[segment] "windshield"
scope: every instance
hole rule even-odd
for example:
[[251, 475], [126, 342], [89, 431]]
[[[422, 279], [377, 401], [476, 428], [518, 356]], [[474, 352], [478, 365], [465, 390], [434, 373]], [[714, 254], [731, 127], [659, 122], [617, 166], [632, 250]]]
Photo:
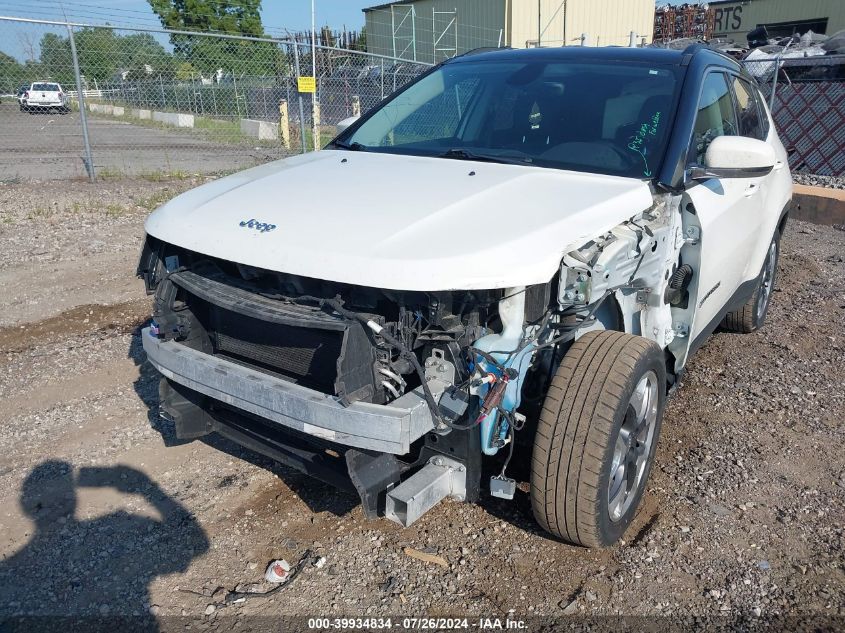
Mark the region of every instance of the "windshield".
[[339, 145], [359, 150], [477, 160], [489, 160], [641, 178], [652, 178], [662, 160], [674, 107], [677, 79], [670, 67], [625, 63], [513, 62], [465, 61], [445, 65], [420, 79], [369, 116], [357, 129], [341, 136]]
[[32, 85], [31, 90], [36, 91], [59, 91], [59, 87], [58, 84], [50, 83], [36, 83]]

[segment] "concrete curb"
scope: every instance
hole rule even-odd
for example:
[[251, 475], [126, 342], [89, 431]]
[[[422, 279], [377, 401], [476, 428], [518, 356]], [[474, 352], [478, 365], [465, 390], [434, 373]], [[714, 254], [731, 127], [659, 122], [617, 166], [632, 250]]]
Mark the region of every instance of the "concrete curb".
[[194, 128], [194, 115], [190, 114], [172, 113], [153, 111], [151, 120], [178, 127], [189, 128]]
[[279, 140], [279, 124], [267, 121], [244, 119], [240, 119], [240, 129], [243, 134], [251, 136], [261, 140]]
[[845, 190], [840, 190], [822, 187], [795, 184], [793, 191], [793, 211], [789, 214], [792, 218], [817, 224], [828, 225], [840, 224], [845, 225]]
[[[129, 115], [134, 118], [141, 120], [153, 120], [168, 125], [184, 128], [191, 128], [195, 127], [195, 118], [193, 114], [161, 112], [134, 108], [129, 110]], [[105, 104], [94, 103], [88, 102], [87, 107], [92, 112], [107, 114], [120, 117], [125, 116], [127, 112], [124, 106], [117, 106]], [[278, 138], [278, 126], [276, 126], [275, 136], [267, 138]]]

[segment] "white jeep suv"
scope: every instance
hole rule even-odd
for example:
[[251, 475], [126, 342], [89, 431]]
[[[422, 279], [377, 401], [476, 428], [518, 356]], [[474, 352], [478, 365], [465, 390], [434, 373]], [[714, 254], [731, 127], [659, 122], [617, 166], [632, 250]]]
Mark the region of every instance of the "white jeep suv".
[[257, 167], [186, 192], [154, 212], [146, 222], [147, 237], [138, 270], [155, 299], [152, 324], [142, 332], [148, 360], [161, 372], [161, 408], [183, 439], [215, 433], [360, 495], [365, 513], [409, 525], [445, 497], [477, 501], [483, 488], [496, 497], [513, 498], [518, 478], [528, 480], [535, 519], [549, 532], [572, 543], [599, 547], [619, 540], [634, 515], [654, 459], [665, 403], [691, 355], [716, 328], [750, 333], [764, 324], [792, 189], [787, 157], [755, 82], [733, 59], [698, 45], [686, 50], [571, 48], [490, 51], [460, 56], [433, 68], [345, 129], [325, 150]]

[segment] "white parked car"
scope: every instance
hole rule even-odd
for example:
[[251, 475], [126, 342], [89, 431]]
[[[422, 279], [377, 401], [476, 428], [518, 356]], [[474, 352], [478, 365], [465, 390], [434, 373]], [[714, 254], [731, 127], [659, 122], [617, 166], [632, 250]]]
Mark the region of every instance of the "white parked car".
[[20, 110], [32, 113], [40, 111], [45, 111], [56, 110], [62, 114], [66, 114], [70, 112], [69, 101], [67, 95], [62, 88], [60, 84], [48, 81], [41, 81], [32, 83], [19, 99], [20, 105]]
[[518, 475], [529, 480], [534, 517], [551, 534], [584, 546], [604, 546], [619, 540], [635, 513], [654, 459], [665, 403], [693, 353], [716, 328], [749, 333], [764, 325], [792, 190], [786, 153], [754, 80], [731, 58], [698, 44], [684, 51], [616, 48], [504, 50], [463, 55], [432, 69], [342, 132], [326, 150], [256, 167], [186, 192], [154, 212], [146, 222], [147, 239], [138, 270], [155, 299], [152, 325], [143, 331], [143, 347], [161, 375], [161, 407], [183, 439], [215, 433], [360, 495], [366, 513], [409, 525], [446, 496], [475, 502], [484, 488], [496, 497], [513, 498]]

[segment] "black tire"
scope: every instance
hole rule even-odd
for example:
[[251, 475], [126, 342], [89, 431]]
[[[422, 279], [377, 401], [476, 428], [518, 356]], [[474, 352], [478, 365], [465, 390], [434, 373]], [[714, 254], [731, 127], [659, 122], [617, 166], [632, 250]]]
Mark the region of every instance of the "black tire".
[[727, 331], [739, 333], [752, 333], [763, 326], [769, 307], [777, 273], [777, 265], [779, 257], [779, 236], [777, 232], [771, 242], [762, 268], [757, 288], [747, 302], [738, 310], [727, 313], [721, 323], [721, 328]]
[[[613, 544], [622, 536], [636, 513], [653, 461], [665, 403], [666, 370], [663, 352], [655, 343], [644, 338], [613, 331], [599, 331], [586, 333], [567, 351], [550, 385], [539, 420], [532, 455], [531, 496], [533, 512], [540, 525], [552, 534], [572, 543], [588, 547], [601, 547]], [[642, 408], [651, 420], [643, 433], [632, 404], [633, 392], [645, 383], [649, 397], [642, 400]], [[624, 456], [614, 469], [620, 449]], [[633, 482], [626, 476], [633, 466]], [[637, 462], [628, 462], [632, 450]], [[619, 493], [625, 496], [618, 506]]]

